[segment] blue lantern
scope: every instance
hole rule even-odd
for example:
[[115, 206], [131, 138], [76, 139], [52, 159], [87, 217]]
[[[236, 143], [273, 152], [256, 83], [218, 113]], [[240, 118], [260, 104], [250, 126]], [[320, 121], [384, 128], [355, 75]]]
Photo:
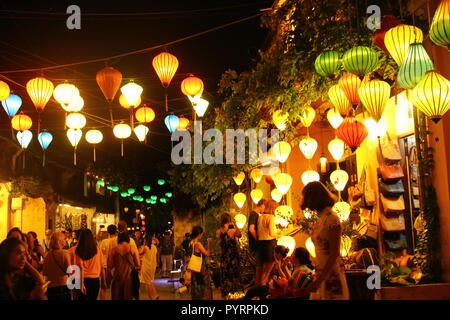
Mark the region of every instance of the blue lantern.
[[11, 117], [15, 116], [22, 104], [22, 100], [19, 96], [14, 94], [10, 94], [7, 99], [6, 99], [2, 101], [2, 105], [5, 111], [9, 117]]
[[49, 132], [41, 132], [38, 136], [38, 140], [43, 150], [46, 150], [51, 143], [53, 139], [53, 137], [51, 133]]
[[177, 116], [173, 115], [169, 115], [167, 116], [166, 117], [164, 121], [170, 133], [171, 131], [171, 133], [175, 132], [179, 124], [179, 119]]

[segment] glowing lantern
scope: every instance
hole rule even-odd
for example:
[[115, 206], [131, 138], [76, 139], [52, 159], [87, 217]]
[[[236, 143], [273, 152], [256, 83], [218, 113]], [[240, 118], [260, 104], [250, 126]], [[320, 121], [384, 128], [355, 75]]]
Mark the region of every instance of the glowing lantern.
[[147, 185], [143, 187], [144, 191], [146, 191], [147, 192], [151, 190], [151, 187]]
[[408, 53], [399, 69], [397, 80], [400, 86], [405, 89], [410, 89], [414, 88], [424, 75], [428, 71], [430, 71], [434, 69], [433, 63], [430, 58], [422, 44], [414, 43], [410, 45]]
[[164, 185], [165, 184], [165, 180], [163, 179], [158, 179], [157, 183], [159, 184], [157, 185]]
[[261, 181], [263, 174], [261, 169], [257, 168], [256, 168], [252, 170], [250, 174], [251, 177], [255, 183], [259, 183]]
[[333, 171], [330, 175], [330, 180], [333, 185], [337, 191], [342, 191], [344, 190], [349, 178], [348, 174], [346, 171], [338, 169], [338, 170]]
[[69, 105], [73, 98], [80, 95], [78, 89], [75, 85], [67, 83], [63, 83], [56, 86], [53, 92], [53, 96], [57, 102], [59, 102], [65, 109]]
[[136, 190], [134, 188], [130, 188], [127, 190], [128, 194], [134, 194]]
[[81, 129], [73, 129], [71, 128], [67, 130], [67, 133], [66, 133], [69, 140], [74, 149], [74, 165], [76, 165], [76, 152], [77, 146], [80, 141], [82, 137], [83, 133]]
[[93, 144], [93, 155], [94, 163], [96, 160], [96, 148], [95, 150], [96, 144], [100, 143], [103, 139], [103, 135], [101, 131], [97, 130], [90, 130], [86, 132], [85, 139], [86, 139], [88, 143]]
[[192, 104], [193, 106], [200, 102], [202, 100], [201, 98], [201, 94], [199, 94], [195, 96], [188, 96], [188, 98]]
[[289, 174], [285, 173], [278, 173], [277, 175], [273, 177], [274, 182], [277, 188], [282, 195], [285, 195], [289, 190], [292, 184], [292, 178]]
[[136, 110], [135, 115], [137, 120], [142, 123], [148, 123], [152, 122], [155, 118], [155, 113], [152, 108], [145, 106], [142, 107]]
[[363, 124], [356, 120], [354, 116], [350, 116], [345, 118], [344, 122], [342, 123], [336, 131], [336, 135], [342, 140], [350, 147], [353, 152], [357, 149], [367, 136], [368, 132], [366, 128]]
[[52, 82], [42, 77], [36, 77], [36, 78], [29, 80], [26, 85], [26, 89], [35, 107], [38, 112], [43, 110], [51, 97], [53, 93], [54, 87]]
[[63, 109], [67, 112], [78, 112], [82, 110], [84, 106], [84, 100], [81, 96], [77, 95], [79, 96], [74, 96], [69, 104], [70, 105], [64, 106], [66, 105], [62, 105]]
[[325, 77], [326, 76], [330, 76], [334, 74], [338, 69], [340, 65], [339, 53], [336, 51], [325, 51], [318, 56], [315, 61], [315, 69], [317, 73]]
[[384, 41], [386, 32], [393, 27], [394, 27], [400, 24], [400, 22], [395, 16], [391, 15], [384, 15], [381, 22], [381, 29], [376, 30], [373, 37], [373, 40], [376, 45], [388, 55], [389, 55], [389, 53], [385, 46]]
[[293, 210], [290, 206], [284, 205], [280, 205], [282, 206], [278, 206], [275, 210], [275, 216], [277, 217], [281, 217], [287, 220], [289, 220], [293, 215]]
[[331, 126], [335, 129], [336, 129], [340, 126], [344, 119], [342, 117], [339, 112], [336, 111], [336, 109], [332, 108], [327, 112], [327, 118]]
[[7, 98], [10, 94], [10, 89], [9, 85], [5, 82], [0, 80], [0, 101], [1, 101]]
[[200, 99], [192, 105], [198, 117], [203, 117], [209, 105], [209, 103], [207, 100], [203, 99]]
[[122, 107], [126, 109], [130, 109], [132, 107], [136, 107], [140, 105], [142, 101], [140, 96], [135, 106], [129, 104], [126, 99], [124, 95], [120, 95], [119, 99], [119, 103]]
[[166, 126], [171, 133], [175, 132], [179, 124], [179, 119], [177, 116], [173, 115], [167, 115], [164, 121]]
[[192, 75], [190, 75], [190, 76], [183, 80], [181, 84], [181, 89], [183, 94], [187, 96], [194, 97], [202, 94], [203, 92], [204, 86], [202, 80]]
[[272, 116], [273, 121], [276, 127], [281, 131], [285, 130], [286, 126], [286, 124], [285, 124], [288, 119], [288, 113], [282, 110], [278, 110], [274, 112]]
[[315, 216], [314, 212], [310, 210], [307, 208], [306, 207], [304, 211], [303, 209], [303, 214], [306, 219], [310, 219], [314, 217]]
[[342, 257], [347, 257], [350, 251], [352, 246], [352, 242], [351, 238], [345, 235], [342, 235], [341, 240], [341, 244], [340, 253]]
[[22, 148], [22, 149], [26, 149], [31, 141], [33, 136], [32, 132], [28, 130], [23, 130], [25, 131], [21, 131], [17, 132], [17, 139]]
[[149, 129], [147, 126], [143, 125], [139, 125], [133, 129], [137, 137], [140, 142], [144, 142], [149, 131]]
[[18, 131], [24, 131], [30, 129], [32, 125], [32, 119], [28, 116], [22, 113], [19, 114], [12, 117], [11, 122], [12, 128]]
[[274, 201], [279, 202], [281, 201], [283, 195], [281, 194], [277, 188], [276, 188], [271, 191], [271, 196]]
[[300, 149], [303, 154], [306, 158], [307, 159], [312, 159], [317, 149], [318, 145], [317, 141], [314, 139], [308, 136], [306, 136], [300, 141], [299, 146]]
[[402, 24], [389, 29], [386, 33], [384, 41], [386, 47], [390, 54], [397, 64], [398, 66], [402, 66], [403, 61], [407, 54], [409, 49], [409, 46], [414, 43], [421, 43], [423, 40], [423, 35], [422, 31], [418, 28], [414, 26]]
[[289, 222], [285, 219], [281, 217], [275, 217], [275, 223], [276, 225], [280, 225], [282, 229], [283, 228], [286, 228], [289, 224]]
[[82, 129], [86, 124], [86, 119], [84, 115], [80, 113], [71, 113], [67, 116], [66, 120], [66, 124], [68, 128], [75, 129]]
[[237, 185], [240, 186], [243, 182], [245, 178], [245, 174], [244, 172], [240, 172], [237, 176], [233, 177], [234, 180]]
[[282, 163], [286, 162], [290, 154], [291, 150], [291, 146], [288, 142], [282, 141], [278, 141], [273, 147], [273, 154], [276, 160]]
[[294, 251], [296, 247], [296, 242], [294, 238], [290, 236], [282, 236], [284, 237], [280, 237], [277, 241], [277, 245], [280, 245], [285, 247], [289, 249], [288, 256], [290, 256]]
[[368, 119], [363, 121], [364, 124], [368, 130], [370, 139], [377, 139], [377, 138], [385, 135], [387, 130], [386, 125], [384, 119], [379, 120], [381, 121], [376, 122], [376, 121], [372, 119]]
[[124, 124], [122, 123], [115, 126], [114, 125], [113, 131], [114, 135], [121, 140], [121, 154], [122, 158], [124, 154], [123, 145], [123, 140], [131, 136], [132, 131], [131, 127], [127, 124]]
[[315, 181], [320, 181], [320, 174], [313, 170], [308, 170], [304, 172], [303, 173], [301, 177], [302, 181], [305, 186], [309, 183]]
[[365, 108], [369, 113], [376, 121], [380, 120], [384, 110], [385, 106], [389, 99], [391, 90], [390, 86], [387, 82], [379, 80], [372, 80], [361, 84], [361, 85], [358, 91], [361, 100]]
[[435, 12], [430, 28], [429, 35], [431, 41], [437, 45], [441, 46], [446, 47], [450, 50], [450, 0], [442, 0]]
[[309, 107], [303, 108], [301, 109], [300, 114], [300, 120], [303, 126], [308, 127], [306, 128], [310, 127], [315, 117], [316, 113], [314, 109], [312, 107], [308, 106]]
[[233, 198], [236, 204], [239, 208], [242, 208], [246, 200], [246, 195], [244, 193], [238, 192], [240, 193], [236, 193]]
[[177, 130], [188, 130], [186, 129], [189, 124], [189, 119], [186, 118], [182, 116], [180, 116], [179, 119], [179, 124], [177, 128]]
[[347, 220], [348, 219], [351, 212], [351, 206], [347, 202], [339, 201], [340, 202], [336, 202], [333, 207], [332, 210], [338, 215], [340, 222], [343, 222]]
[[255, 204], [259, 204], [257, 203], [263, 198], [263, 194], [262, 190], [258, 189], [253, 189], [250, 194], [252, 199]]
[[323, 152], [319, 161], [320, 165], [320, 169], [321, 173], [325, 173], [327, 170], [327, 159], [324, 153]]
[[96, 81], [107, 101], [110, 102], [113, 100], [119, 88], [122, 81], [122, 73], [112, 67], [108, 66], [97, 72], [96, 77]]
[[346, 71], [354, 73], [360, 76], [370, 73], [376, 69], [378, 65], [378, 55], [377, 51], [368, 47], [360, 46], [352, 48], [345, 52], [342, 58], [342, 62], [343, 66]]
[[165, 192], [165, 196], [169, 198], [170, 198], [174, 195], [170, 192], [166, 193]]
[[247, 220], [246, 216], [242, 214], [238, 214], [233, 218], [235, 218], [236, 224], [239, 229], [242, 229], [244, 226]]
[[128, 84], [124, 85], [121, 89], [122, 94], [124, 97], [128, 105], [136, 107], [137, 105], [138, 107], [138, 102], [143, 91], [143, 88], [139, 85], [133, 82], [129, 82]]
[[337, 161], [341, 160], [344, 154], [345, 150], [345, 142], [340, 139], [336, 138], [336, 139], [331, 140], [328, 145], [328, 149], [334, 159]]
[[340, 114], [343, 117], [347, 115], [350, 110], [352, 106], [345, 93], [339, 85], [338, 84], [333, 86], [328, 90], [328, 94], [330, 101]]
[[10, 94], [6, 99], [1, 102], [4, 109], [8, 116], [11, 117], [15, 116], [22, 104], [22, 100], [19, 96], [14, 94]]
[[41, 132], [38, 136], [38, 140], [43, 150], [46, 150], [50, 144], [52, 142], [53, 138], [52, 134], [49, 132]]
[[178, 59], [173, 55], [167, 52], [162, 52], [154, 57], [152, 63], [153, 67], [155, 70], [163, 86], [163, 87], [167, 88], [169, 86], [172, 79], [176, 72], [179, 65]]
[[342, 76], [339, 80], [339, 85], [343, 91], [344, 91], [346, 96], [356, 110], [356, 106], [360, 103], [360, 98], [358, 94], [358, 90], [361, 86], [361, 82], [360, 78], [356, 75], [352, 73], [346, 73], [346, 74]]
[[305, 246], [308, 251], [313, 258], [317, 257], [316, 256], [315, 247], [313, 242], [311, 238], [312, 237], [308, 237], [306, 241], [305, 242]]

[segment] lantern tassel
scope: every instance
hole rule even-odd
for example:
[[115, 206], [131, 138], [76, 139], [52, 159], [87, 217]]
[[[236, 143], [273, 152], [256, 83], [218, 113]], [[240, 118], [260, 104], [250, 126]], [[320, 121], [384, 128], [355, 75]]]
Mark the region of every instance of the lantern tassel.
[[74, 149], [74, 166], [78, 165], [77, 164], [77, 163], [76, 160], [77, 162], [76, 153], [76, 146]]
[[44, 148], [43, 155], [43, 159], [42, 166], [45, 167], [46, 157], [46, 152]]
[[121, 138], [121, 157], [125, 156], [124, 155], [123, 138], [122, 140]]
[[38, 110], [38, 126], [37, 133], [38, 135], [40, 134], [41, 120], [40, 113]]
[[109, 111], [110, 115], [111, 125], [114, 126], [113, 114], [112, 109], [111, 101], [108, 100], [109, 106]]
[[134, 129], [134, 118], [132, 108], [131, 106], [129, 110], [130, 121], [130, 125], [132, 129], [133, 131]]
[[96, 149], [94, 144], [93, 153], [93, 157], [95, 163], [96, 161]]
[[165, 104], [166, 114], [168, 111], [168, 97], [167, 88], [165, 88]]
[[22, 164], [23, 165], [22, 168], [25, 169], [25, 149], [23, 149]]

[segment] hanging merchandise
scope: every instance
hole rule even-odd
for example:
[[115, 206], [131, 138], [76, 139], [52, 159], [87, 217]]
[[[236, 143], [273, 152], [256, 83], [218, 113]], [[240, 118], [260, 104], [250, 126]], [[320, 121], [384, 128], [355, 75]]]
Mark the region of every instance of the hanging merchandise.
[[38, 140], [43, 150], [43, 161], [42, 165], [44, 168], [45, 164], [46, 156], [46, 152], [45, 152], [51, 143], [53, 139], [53, 135], [49, 132], [43, 131], [45, 132], [40, 132], [38, 136]]
[[331, 86], [328, 92], [328, 96], [330, 100], [330, 101], [343, 118], [344, 117], [349, 113], [349, 112], [352, 106], [346, 95], [344, 91], [338, 84]]
[[292, 178], [289, 174], [285, 173], [279, 173], [273, 177], [274, 182], [277, 188], [282, 195], [285, 195], [289, 190], [292, 184]]
[[332, 109], [329, 109], [326, 116], [331, 126], [335, 129], [336, 129], [340, 126], [344, 119], [340, 114], [341, 113], [337, 112], [335, 108], [330, 108]]
[[143, 125], [137, 125], [133, 130], [135, 133], [139, 141], [142, 142], [146, 141], [146, 137], [149, 131], [149, 129], [147, 126]]
[[400, 86], [405, 89], [413, 89], [422, 78], [426, 72], [434, 69], [433, 63], [430, 58], [422, 44], [414, 43], [410, 45], [410, 46], [407, 54], [398, 72], [397, 81]]
[[334, 160], [339, 161], [341, 160], [345, 152], [345, 144], [343, 140], [336, 138], [332, 140], [331, 140], [328, 145], [328, 149]]
[[336, 131], [337, 137], [344, 141], [351, 149], [353, 153], [357, 149], [367, 136], [368, 134], [367, 128], [353, 116], [347, 116], [343, 122]]
[[274, 188], [271, 192], [271, 197], [274, 201], [279, 202], [281, 201], [283, 195], [281, 194], [277, 188]]
[[259, 189], [253, 189], [250, 194], [252, 199], [255, 204], [259, 204], [258, 203], [263, 197], [263, 191]]
[[291, 146], [288, 142], [282, 141], [278, 141], [273, 147], [273, 154], [276, 160], [282, 163], [286, 162], [290, 154], [291, 150]]
[[74, 165], [76, 165], [77, 164], [76, 159], [76, 151], [78, 144], [80, 141], [82, 137], [83, 133], [81, 129], [73, 129], [71, 128], [67, 130], [67, 136], [70, 142], [74, 149]]
[[385, 107], [389, 99], [391, 90], [390, 86], [387, 82], [379, 80], [373, 80], [363, 83], [362, 83], [358, 91], [359, 96], [364, 107], [368, 111], [370, 115], [374, 120], [378, 122], [381, 118]]
[[330, 180], [333, 185], [337, 191], [342, 191], [344, 190], [349, 178], [348, 174], [346, 171], [338, 169], [338, 170], [333, 171], [330, 175]]
[[299, 147], [306, 159], [312, 159], [317, 149], [318, 145], [317, 141], [309, 136], [305, 136], [300, 140]]
[[8, 117], [12, 117], [16, 115], [22, 104], [22, 100], [19, 96], [14, 94], [10, 94], [6, 99], [1, 102], [4, 109]]
[[31, 141], [33, 136], [32, 132], [28, 130], [23, 130], [25, 131], [21, 131], [17, 132], [17, 139], [22, 149], [27, 149], [28, 146]]
[[245, 178], [245, 174], [244, 172], [240, 172], [237, 176], [233, 177], [233, 178], [235, 182], [238, 186], [242, 185], [243, 182]]
[[315, 61], [315, 69], [317, 73], [325, 77], [326, 76], [332, 76], [338, 71], [340, 64], [339, 53], [336, 51], [325, 51], [318, 56]]
[[437, 45], [445, 47], [450, 50], [450, 0], [441, 0], [441, 2], [436, 10], [430, 27], [429, 34], [430, 40]]
[[359, 77], [355, 74], [351, 73], [346, 73], [340, 78], [338, 83], [341, 88], [350, 102], [355, 110], [359, 104], [360, 100], [358, 93], [358, 89], [360, 88], [362, 82]]
[[408, 52], [410, 45], [414, 43], [422, 43], [423, 39], [423, 35], [422, 31], [418, 28], [414, 26], [402, 24], [389, 29], [386, 33], [384, 41], [387, 49], [389, 53], [395, 61], [398, 66], [401, 66]]
[[32, 119], [28, 116], [24, 114], [21, 112], [20, 114], [16, 115], [11, 118], [11, 125], [14, 130], [20, 131], [24, 131], [30, 129], [32, 125]]
[[124, 150], [123, 143], [124, 139], [126, 139], [131, 136], [132, 131], [131, 127], [127, 124], [124, 124], [122, 123], [115, 126], [114, 125], [113, 131], [114, 135], [121, 140], [121, 155], [123, 158], [124, 154]]
[[6, 99], [10, 94], [10, 89], [9, 85], [5, 82], [0, 80], [0, 101], [2, 101]]
[[164, 122], [170, 133], [172, 133], [176, 131], [179, 124], [179, 118], [175, 115], [168, 115], [167, 117], [166, 115]]
[[246, 200], [246, 195], [244, 193], [238, 192], [240, 193], [236, 193], [233, 198], [236, 204], [239, 208], [242, 208]]
[[103, 139], [103, 135], [101, 131], [97, 130], [88, 130], [85, 135], [85, 140], [86, 138], [87, 142], [93, 145], [93, 160], [95, 163], [96, 159], [96, 144], [100, 143]]
[[373, 40], [375, 44], [376, 45], [388, 55], [389, 53], [384, 43], [385, 36], [387, 31], [392, 28], [400, 24], [400, 22], [395, 16], [391, 15], [384, 15], [382, 18], [381, 25], [381, 29], [376, 30], [373, 37]]
[[82, 110], [84, 106], [84, 100], [81, 96], [77, 95], [79, 96], [74, 96], [68, 105], [62, 105], [62, 108], [67, 112], [78, 112]]
[[349, 236], [345, 235], [342, 235], [341, 240], [341, 246], [340, 251], [341, 257], [347, 257], [351, 250], [352, 244], [352, 240]]
[[312, 107], [308, 106], [309, 107], [303, 108], [300, 111], [300, 120], [303, 126], [307, 128], [310, 127], [315, 117], [316, 113], [316, 112]]
[[324, 153], [322, 151], [321, 158], [319, 159], [320, 167], [320, 172], [322, 173], [326, 173], [327, 171], [327, 159]]
[[352, 73], [362, 76], [370, 73], [375, 70], [378, 66], [378, 55], [377, 51], [368, 47], [362, 46], [358, 46], [353, 48], [352, 48], [345, 52], [342, 58], [342, 63], [345, 70]]
[[320, 181], [320, 174], [313, 170], [308, 170], [304, 172], [303, 173], [301, 177], [302, 182], [305, 186], [309, 183], [315, 181]]
[[28, 81], [26, 85], [26, 89], [37, 111], [39, 112], [43, 111], [43, 110], [51, 97], [54, 91], [54, 86], [52, 82], [48, 80], [43, 77], [37, 77]]
[[288, 113], [282, 110], [278, 110], [274, 112], [272, 116], [273, 121], [276, 127], [281, 131], [285, 130], [287, 121], [289, 116]]
[[261, 169], [257, 168], [256, 168], [252, 170], [250, 174], [251, 177], [255, 183], [259, 183], [261, 181], [263, 174]]

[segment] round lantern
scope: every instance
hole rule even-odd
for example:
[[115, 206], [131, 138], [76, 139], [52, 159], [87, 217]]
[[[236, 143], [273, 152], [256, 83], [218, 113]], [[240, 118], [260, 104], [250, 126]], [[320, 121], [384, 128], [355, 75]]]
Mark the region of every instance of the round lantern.
[[344, 92], [346, 96], [356, 110], [356, 106], [360, 103], [360, 98], [358, 94], [358, 89], [359, 89], [361, 85], [361, 81], [359, 77], [355, 74], [351, 73], [345, 73], [339, 80], [339, 85]]
[[122, 81], [122, 73], [112, 67], [108, 66], [97, 72], [96, 77], [96, 81], [107, 101], [110, 102], [113, 100], [119, 88]]
[[349, 178], [348, 174], [346, 171], [338, 169], [338, 170], [333, 171], [330, 175], [330, 180], [333, 185], [337, 191], [342, 191], [344, 190]]
[[19, 131], [16, 136], [19, 143], [22, 148], [22, 149], [26, 149], [31, 141], [33, 136], [32, 132], [28, 130], [23, 130], [25, 131]]
[[292, 178], [289, 174], [285, 173], [279, 173], [273, 177], [274, 182], [277, 188], [282, 195], [285, 195], [289, 190], [292, 184]]
[[318, 56], [315, 61], [315, 69], [317, 73], [325, 77], [326, 76], [331, 76], [338, 71], [338, 69], [340, 65], [339, 53], [336, 51], [325, 51]]
[[339, 112], [336, 111], [336, 109], [332, 108], [327, 112], [327, 118], [331, 126], [335, 129], [336, 129], [340, 126], [344, 119], [342, 117]]
[[53, 96], [57, 102], [61, 104], [63, 107], [67, 107], [69, 105], [73, 98], [80, 95], [78, 88], [75, 85], [67, 83], [63, 83], [56, 86], [53, 92]]
[[166, 126], [171, 133], [175, 132], [179, 124], [179, 118], [175, 115], [169, 115], [167, 116], [166, 116], [164, 121]]
[[306, 136], [300, 141], [299, 146], [300, 149], [306, 159], [312, 159], [317, 149], [318, 145], [317, 141], [314, 139], [308, 136]]
[[242, 214], [238, 214], [234, 216], [236, 223], [236, 224], [239, 229], [242, 229], [244, 227], [247, 220], [246, 216]]
[[198, 117], [203, 117], [209, 105], [209, 103], [207, 100], [203, 99], [199, 99], [198, 102], [194, 103], [193, 106], [194, 109]]
[[137, 137], [140, 142], [144, 142], [149, 131], [149, 129], [147, 126], [143, 125], [138, 125], [133, 129]]
[[11, 117], [15, 116], [22, 104], [22, 100], [19, 96], [14, 94], [10, 94], [6, 99], [1, 102], [4, 109], [6, 113], [9, 117]]
[[7, 98], [10, 94], [10, 89], [9, 85], [5, 82], [0, 80], [0, 101], [1, 101]]
[[155, 118], [155, 113], [152, 108], [145, 106], [138, 108], [135, 113], [136, 118], [139, 122], [144, 123], [148, 123], [152, 122]]
[[310, 127], [315, 117], [316, 113], [314, 109], [312, 107], [308, 106], [309, 107], [303, 108], [301, 109], [300, 114], [300, 120], [303, 126], [308, 128], [309, 127]]
[[450, 0], [442, 0], [435, 12], [430, 28], [429, 35], [431, 41], [435, 44], [440, 46], [447, 47], [450, 51]]
[[353, 152], [357, 149], [367, 136], [368, 132], [365, 126], [360, 122], [356, 120], [354, 116], [347, 116], [343, 122], [336, 131], [336, 135], [342, 140], [350, 147]]
[[43, 150], [46, 150], [52, 141], [53, 139], [53, 135], [49, 132], [44, 132], [46, 131], [39, 133], [38, 138], [38, 140]]
[[274, 188], [271, 192], [271, 197], [274, 201], [279, 202], [281, 201], [283, 195], [281, 194], [277, 188]]
[[189, 119], [186, 118], [182, 116], [180, 116], [179, 119], [179, 124], [177, 128], [177, 130], [187, 130], [187, 128], [189, 124]]
[[335, 203], [332, 209], [338, 216], [341, 223], [347, 220], [348, 219], [351, 212], [351, 205], [346, 202], [340, 201]]
[[233, 177], [234, 180], [237, 185], [240, 186], [243, 182], [245, 178], [245, 174], [244, 172], [240, 172], [237, 176]]
[[433, 121], [437, 123], [450, 108], [450, 81], [435, 71], [428, 71], [425, 75], [419, 82], [414, 89], [410, 91], [409, 99], [413, 104], [417, 108], [421, 111]]
[[94, 163], [96, 160], [96, 151], [95, 146], [103, 140], [103, 135], [101, 131], [97, 130], [90, 130], [86, 132], [85, 139], [86, 139], [88, 143], [93, 144], [93, 155]]
[[139, 99], [143, 91], [143, 88], [139, 85], [133, 82], [129, 82], [129, 83], [125, 85], [121, 88], [121, 92], [125, 99], [128, 104], [128, 105], [136, 107], [138, 104]]
[[263, 174], [261, 169], [257, 168], [256, 168], [252, 170], [250, 174], [251, 177], [255, 183], [259, 183], [261, 181]]
[[239, 208], [242, 208], [246, 200], [246, 195], [244, 193], [238, 192], [240, 193], [236, 193], [233, 198], [236, 204]]
[[155, 70], [163, 86], [163, 87], [167, 88], [170, 84], [170, 83], [178, 68], [179, 64], [178, 59], [173, 55], [167, 52], [162, 52], [154, 57], [152, 63], [153, 67]]
[[286, 126], [286, 122], [288, 119], [288, 113], [282, 110], [278, 110], [274, 112], [272, 116], [273, 121], [276, 127], [281, 131], [285, 130]]
[[304, 172], [303, 173], [301, 177], [302, 181], [305, 186], [309, 183], [315, 181], [320, 181], [320, 174], [313, 170], [308, 170]]
[[352, 106], [345, 93], [343, 89], [342, 89], [338, 84], [333, 86], [328, 90], [328, 94], [330, 101], [340, 114], [343, 117], [347, 115], [350, 110]]
[[126, 109], [130, 109], [130, 108], [139, 106], [141, 103], [142, 101], [140, 96], [137, 102], [135, 106], [129, 104], [126, 99], [124, 95], [122, 93], [119, 98], [119, 103], [122, 107]]
[[253, 189], [250, 194], [252, 199], [255, 204], [258, 204], [261, 199], [263, 198], [263, 194], [262, 190], [258, 189]]
[[282, 163], [286, 162], [290, 154], [291, 150], [291, 146], [288, 142], [282, 141], [278, 141], [273, 147], [273, 154], [276, 160]]
[[62, 105], [63, 109], [67, 112], [78, 112], [82, 110], [84, 106], [84, 100], [81, 96], [77, 95], [79, 96], [74, 96], [71, 101], [66, 107], [66, 105]]
[[11, 124], [13, 129], [19, 131], [24, 131], [30, 129], [32, 125], [32, 119], [28, 116], [22, 113], [19, 114], [14, 116], [13, 116], [11, 120]]
[[347, 257], [350, 251], [352, 246], [352, 242], [351, 238], [345, 235], [343, 235], [342, 234], [341, 241], [340, 253], [342, 257]]
[[66, 124], [68, 128], [77, 129], [82, 129], [86, 124], [86, 119], [84, 115], [80, 113], [71, 113], [67, 116], [66, 120]]
[[296, 247], [296, 242], [294, 238], [290, 236], [281, 236], [277, 241], [277, 245], [283, 246], [289, 249], [288, 256], [290, 256], [294, 251]]
[[342, 58], [342, 62], [343, 66], [346, 71], [354, 73], [360, 76], [370, 73], [376, 69], [378, 65], [378, 55], [377, 51], [368, 47], [361, 46], [357, 46], [345, 52]]
[[192, 75], [190, 75], [190, 76], [182, 81], [181, 86], [182, 93], [187, 96], [188, 96], [192, 97], [200, 95], [203, 93], [204, 86], [202, 80]]
[[384, 109], [389, 99], [391, 90], [390, 86], [387, 82], [379, 80], [372, 80], [362, 84], [358, 90], [359, 96], [365, 108], [373, 118], [377, 121], [381, 119]]
[[340, 139], [336, 138], [336, 139], [331, 140], [328, 145], [328, 149], [333, 158], [337, 161], [340, 161], [342, 158], [344, 154], [345, 150], [345, 142]]
[[410, 46], [407, 54], [399, 70], [398, 74], [397, 81], [402, 88], [407, 89], [413, 89], [425, 74], [426, 72], [434, 69], [433, 63], [430, 58], [422, 44], [414, 43], [410, 45]]
[[286, 221], [292, 218], [293, 214], [293, 210], [290, 206], [284, 205], [279, 205], [275, 210], [275, 217], [279, 217], [285, 219]]
[[388, 51], [399, 67], [402, 65], [403, 61], [407, 54], [409, 49], [409, 46], [414, 43], [422, 43], [423, 39], [423, 35], [422, 31], [418, 28], [410, 25], [401, 24], [392, 28], [387, 31], [384, 39], [385, 45]]
[[313, 242], [311, 238], [312, 237], [308, 237], [305, 242], [305, 246], [308, 251], [313, 258], [317, 257], [316, 256], [315, 247]]
[[114, 135], [118, 138], [121, 139], [121, 156], [123, 157], [124, 154], [123, 149], [123, 140], [131, 136], [132, 131], [131, 127], [127, 124], [124, 124], [122, 123], [115, 126], [114, 125], [113, 131]]
[[45, 107], [52, 95], [54, 90], [54, 86], [52, 82], [48, 80], [43, 77], [37, 77], [28, 81], [26, 85], [26, 89], [37, 111], [42, 111]]

